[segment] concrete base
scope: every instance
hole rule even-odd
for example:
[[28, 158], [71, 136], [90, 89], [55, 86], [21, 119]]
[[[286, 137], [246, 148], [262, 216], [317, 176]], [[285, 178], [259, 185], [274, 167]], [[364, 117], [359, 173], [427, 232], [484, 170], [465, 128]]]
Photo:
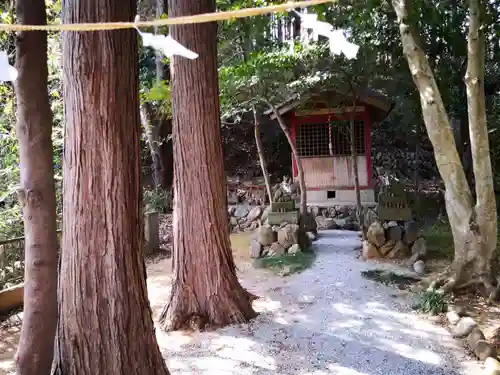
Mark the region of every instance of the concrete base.
[[[308, 206], [330, 207], [339, 205], [342, 206], [347, 206], [356, 205], [356, 195], [354, 190], [310, 190], [306, 192]], [[364, 189], [360, 191], [362, 206], [372, 207], [376, 205], [374, 189]]]

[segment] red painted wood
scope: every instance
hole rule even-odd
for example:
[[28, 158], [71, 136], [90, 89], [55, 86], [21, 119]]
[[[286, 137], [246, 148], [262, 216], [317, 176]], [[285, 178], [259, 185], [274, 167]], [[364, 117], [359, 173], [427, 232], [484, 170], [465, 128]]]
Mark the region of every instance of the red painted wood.
[[[321, 191], [321, 190], [325, 191], [332, 190], [330, 191], [347, 190], [353, 190], [356, 188], [353, 186], [337, 186], [335, 187], [328, 188], [322, 187], [311, 187], [307, 188], [307, 191]], [[362, 185], [364, 186], [360, 186], [360, 190], [369, 190], [373, 188], [372, 186], [368, 185]]]
[[[292, 138], [295, 144], [296, 138], [296, 130], [297, 126], [312, 124], [329, 122], [332, 120], [349, 120], [350, 116], [349, 114], [328, 113], [324, 114], [303, 116], [297, 116], [295, 112], [292, 112], [291, 120]], [[365, 186], [360, 186], [360, 189], [372, 189], [374, 186], [372, 169], [371, 150], [371, 119], [368, 111], [356, 112], [355, 120], [360, 120], [364, 121], [365, 127], [365, 151], [367, 170], [367, 178], [368, 184]], [[297, 168], [295, 159], [292, 154], [293, 174], [295, 178], [297, 175]], [[334, 190], [354, 190], [354, 186], [343, 186], [341, 187], [335, 187]], [[309, 188], [306, 190], [329, 190], [324, 188]]]

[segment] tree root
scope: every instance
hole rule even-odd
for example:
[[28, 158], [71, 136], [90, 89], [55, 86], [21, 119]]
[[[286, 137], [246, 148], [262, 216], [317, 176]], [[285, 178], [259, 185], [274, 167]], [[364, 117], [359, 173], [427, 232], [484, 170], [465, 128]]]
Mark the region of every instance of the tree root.
[[500, 275], [493, 283], [493, 279], [487, 275], [481, 275], [464, 281], [461, 272], [456, 271], [451, 273], [449, 270], [441, 274], [429, 284], [428, 290], [436, 290], [445, 293], [449, 293], [475, 285], [484, 286], [485, 291], [488, 299], [488, 303], [492, 304], [497, 300], [500, 290]]
[[208, 296], [203, 294], [210, 293], [210, 289], [200, 290], [196, 294], [192, 287], [186, 283], [179, 282], [174, 284], [169, 302], [164, 309], [160, 317], [160, 322], [161, 326], [165, 331], [186, 330], [199, 330], [220, 328], [228, 325], [246, 323], [258, 315], [252, 308], [252, 302], [259, 297], [247, 291], [238, 284], [233, 286], [227, 285], [218, 287], [216, 293], [212, 293]]

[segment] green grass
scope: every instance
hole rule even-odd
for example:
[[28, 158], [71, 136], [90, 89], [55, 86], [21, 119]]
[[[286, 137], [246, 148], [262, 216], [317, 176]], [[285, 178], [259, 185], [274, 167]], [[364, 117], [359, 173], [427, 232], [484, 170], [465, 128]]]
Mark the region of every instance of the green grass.
[[446, 312], [448, 307], [448, 300], [445, 294], [435, 290], [428, 290], [421, 293], [418, 297], [418, 302], [414, 305], [414, 309], [425, 313], [429, 313], [435, 315]]
[[285, 276], [297, 273], [311, 267], [316, 258], [316, 254], [312, 251], [301, 252], [291, 255], [287, 254], [282, 256], [268, 257], [259, 258], [254, 260], [254, 266], [257, 268], [263, 268], [270, 269], [275, 272], [284, 276]]

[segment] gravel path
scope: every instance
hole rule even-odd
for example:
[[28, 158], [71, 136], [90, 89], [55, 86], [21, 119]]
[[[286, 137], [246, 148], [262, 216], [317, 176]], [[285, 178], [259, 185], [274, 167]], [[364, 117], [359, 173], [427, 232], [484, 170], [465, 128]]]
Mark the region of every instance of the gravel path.
[[226, 328], [216, 332], [197, 334], [158, 334], [159, 342], [172, 374], [263, 375], [315, 375], [332, 374], [355, 375], [438, 375], [470, 375], [479, 373], [480, 365], [465, 355], [460, 343], [453, 339], [445, 329], [412, 312], [407, 297], [395, 295], [395, 289], [364, 279], [360, 274], [362, 270], [376, 268], [374, 264], [366, 263], [356, 258], [359, 252], [353, 250], [361, 244], [357, 233], [342, 231], [323, 231], [316, 244], [318, 256], [314, 266], [303, 273], [286, 278], [280, 278], [256, 271], [242, 273], [242, 282], [247, 288], [263, 297], [256, 305], [261, 315], [248, 325]]

